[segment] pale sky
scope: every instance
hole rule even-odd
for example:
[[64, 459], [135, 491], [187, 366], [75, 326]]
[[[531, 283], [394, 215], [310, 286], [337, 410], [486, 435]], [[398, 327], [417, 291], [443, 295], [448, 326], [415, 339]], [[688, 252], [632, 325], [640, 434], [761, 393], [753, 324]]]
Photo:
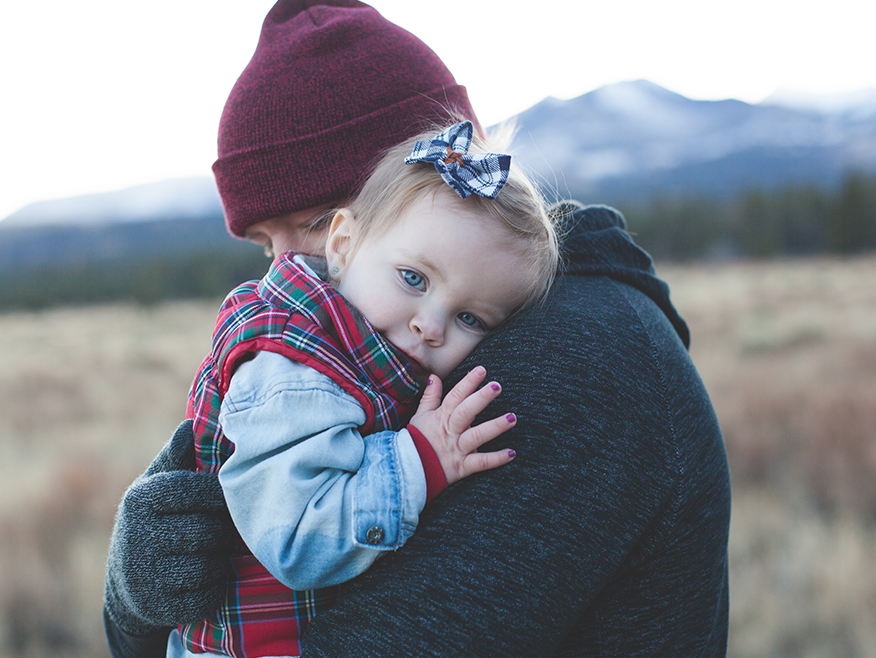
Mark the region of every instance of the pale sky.
[[[0, 219], [33, 201], [106, 191], [182, 176], [211, 175], [218, 121], [227, 94], [253, 52], [262, 21], [274, 0], [152, 0], [146, 4], [119, 0], [3, 1], [0, 22]], [[438, 53], [468, 92], [481, 121], [487, 126], [516, 114], [548, 96], [570, 99], [606, 84], [643, 78], [694, 99], [734, 98], [756, 103], [779, 88], [816, 93], [838, 93], [876, 87], [876, 57], [873, 44], [876, 3], [857, 0], [737, 0], [733, 3], [708, 0], [613, 0], [597, 2], [574, 0], [375, 0], [371, 3], [388, 18], [417, 35]]]

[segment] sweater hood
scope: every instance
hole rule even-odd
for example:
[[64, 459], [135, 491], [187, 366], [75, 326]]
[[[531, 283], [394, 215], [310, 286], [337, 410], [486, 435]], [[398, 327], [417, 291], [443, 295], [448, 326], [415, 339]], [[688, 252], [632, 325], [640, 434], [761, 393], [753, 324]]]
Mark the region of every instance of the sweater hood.
[[656, 275], [650, 255], [634, 243], [626, 228], [625, 218], [613, 208], [598, 205], [587, 206], [572, 201], [559, 203], [551, 209], [558, 219], [558, 227], [561, 238], [561, 254], [562, 262], [559, 275], [605, 276], [636, 288], [652, 299], [662, 311], [675, 329], [685, 348], [689, 348], [690, 340], [689, 329], [670, 301], [669, 286]]

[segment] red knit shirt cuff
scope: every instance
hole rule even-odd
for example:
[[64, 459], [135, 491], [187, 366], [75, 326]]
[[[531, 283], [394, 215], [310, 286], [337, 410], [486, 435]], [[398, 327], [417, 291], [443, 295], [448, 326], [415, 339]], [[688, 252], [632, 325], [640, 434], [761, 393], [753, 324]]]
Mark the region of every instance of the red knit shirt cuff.
[[407, 425], [407, 429], [412, 438], [422, 464], [426, 479], [427, 493], [427, 503], [444, 490], [447, 486], [447, 480], [444, 472], [436, 453], [426, 438], [417, 428], [412, 425]]

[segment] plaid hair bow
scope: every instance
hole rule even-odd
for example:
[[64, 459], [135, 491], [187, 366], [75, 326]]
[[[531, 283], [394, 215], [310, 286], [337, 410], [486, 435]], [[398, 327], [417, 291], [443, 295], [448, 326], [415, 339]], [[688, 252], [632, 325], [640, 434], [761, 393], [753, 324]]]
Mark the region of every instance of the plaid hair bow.
[[447, 128], [429, 141], [417, 141], [410, 156], [405, 159], [406, 164], [433, 162], [436, 169], [447, 184], [463, 199], [473, 193], [488, 198], [495, 198], [507, 181], [511, 159], [510, 155], [489, 153], [474, 155], [467, 155], [472, 140], [473, 124], [468, 120]]

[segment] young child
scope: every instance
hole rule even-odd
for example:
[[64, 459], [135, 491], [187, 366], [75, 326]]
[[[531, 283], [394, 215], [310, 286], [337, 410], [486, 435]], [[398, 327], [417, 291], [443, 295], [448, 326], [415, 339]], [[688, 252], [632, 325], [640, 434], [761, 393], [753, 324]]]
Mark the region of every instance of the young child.
[[[487, 373], [479, 366], [467, 374], [442, 401], [441, 383], [491, 330], [545, 293], [558, 263], [557, 239], [538, 192], [520, 171], [510, 168], [510, 156], [490, 153], [466, 121], [390, 148], [348, 208], [333, 210], [324, 259], [287, 252], [276, 258], [264, 280], [243, 284], [230, 294], [220, 310], [211, 351], [198, 371], [189, 397], [188, 417], [193, 418], [198, 469], [217, 472], [240, 540], [231, 566], [225, 605], [208, 619], [181, 627], [168, 644], [168, 655], [298, 656], [300, 635], [310, 617], [333, 603], [337, 585], [365, 571], [383, 552], [400, 547], [413, 533], [424, 505], [445, 487], [468, 475], [510, 462], [513, 450], [479, 453], [477, 448], [515, 425], [513, 413], [470, 427], [475, 418], [502, 390], [496, 381], [479, 388]], [[411, 415], [425, 379], [425, 389], [415, 413]]]

